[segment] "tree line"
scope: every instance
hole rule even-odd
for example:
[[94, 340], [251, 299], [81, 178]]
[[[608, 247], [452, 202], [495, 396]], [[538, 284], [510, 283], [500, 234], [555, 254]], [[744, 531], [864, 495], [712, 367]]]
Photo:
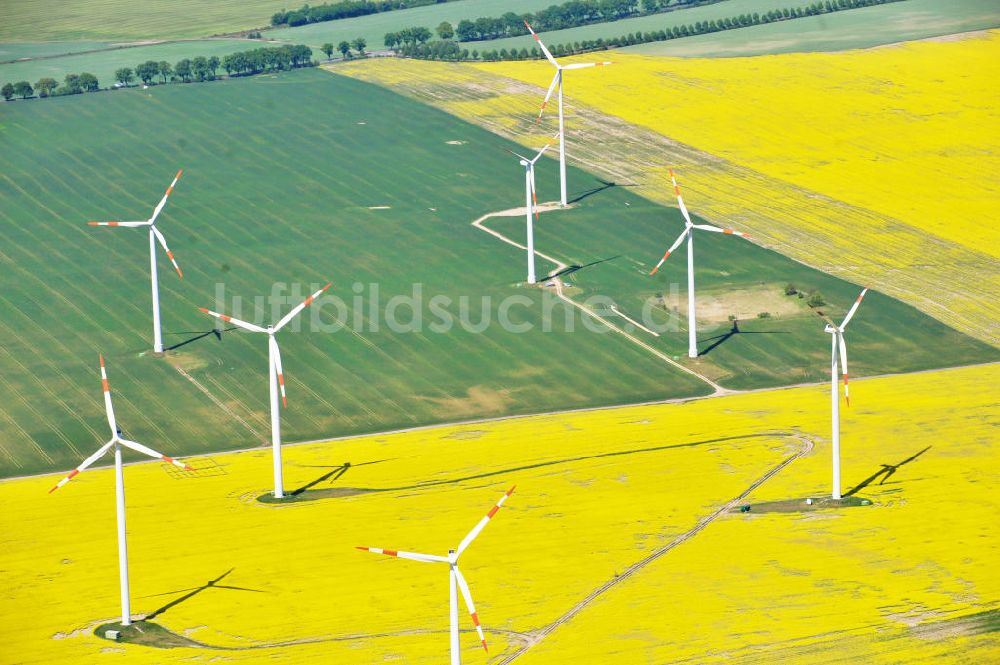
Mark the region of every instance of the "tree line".
[[[311, 48], [305, 45], [284, 45], [275, 47], [262, 47], [238, 52], [219, 58], [215, 56], [200, 56], [180, 60], [175, 63], [149, 60], [132, 67], [117, 68], [114, 74], [116, 86], [128, 87], [135, 81], [141, 81], [144, 85], [165, 84], [171, 82], [187, 83], [215, 80], [219, 75], [218, 69], [224, 69], [229, 76], [242, 76], [286, 70], [314, 65]], [[33, 85], [29, 81], [9, 82], [0, 88], [0, 93], [8, 102], [15, 97], [26, 99], [36, 95], [41, 98], [100, 91], [98, 79], [92, 74], [85, 72], [80, 74], [67, 74], [62, 86], [53, 78], [42, 78]]]
[[[776, 22], [876, 5], [899, 2], [904, 0], [826, 0], [806, 6], [773, 10], [763, 13], [752, 13], [676, 26], [660, 30], [630, 33], [622, 36], [547, 45], [555, 57], [646, 43], [661, 41]], [[437, 29], [440, 40], [419, 39], [401, 40], [398, 36], [405, 33], [412, 36], [418, 34], [422, 37], [430, 34], [429, 29], [411, 29], [385, 35], [387, 47], [392, 40], [394, 50], [401, 56], [421, 59], [448, 60], [474, 60], [493, 61], [537, 59], [543, 57], [538, 47], [517, 49], [470, 50], [463, 48], [451, 39], [449, 35], [458, 35], [457, 29], [452, 30], [450, 24], [442, 23]], [[574, 0], [582, 3], [587, 0]]]
[[289, 11], [283, 10], [272, 15], [270, 23], [274, 26], [285, 26], [294, 27], [311, 23], [322, 22], [363, 16], [378, 13], [444, 3], [452, 0], [343, 0], [332, 4], [325, 4], [314, 6], [305, 5], [298, 9]]

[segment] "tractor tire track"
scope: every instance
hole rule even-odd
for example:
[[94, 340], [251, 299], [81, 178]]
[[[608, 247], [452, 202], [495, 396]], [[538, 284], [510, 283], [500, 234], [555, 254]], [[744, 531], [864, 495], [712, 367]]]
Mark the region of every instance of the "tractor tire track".
[[225, 404], [213, 395], [208, 389], [182, 368], [176, 365], [171, 363], [175, 370], [194, 385], [198, 390], [208, 397], [210, 401], [217, 406], [233, 419], [241, 424], [259, 440], [266, 443], [266, 438], [248, 422], [237, 414]]
[[601, 596], [688, 540], [694, 537], [714, 521], [731, 510], [739, 503], [745, 500], [747, 496], [781, 471], [794, 461], [808, 454], [814, 449], [815, 443], [810, 437], [798, 434], [788, 434], [787, 437], [794, 439], [801, 444], [801, 448], [762, 475], [739, 495], [722, 505], [713, 512], [699, 520], [693, 527], [639, 561], [633, 564], [622, 573], [611, 579], [590, 593], [563, 615], [548, 625], [532, 633], [529, 640], [517, 650], [499, 661], [499, 665], [507, 665], [526, 653], [530, 649], [561, 626], [567, 623]]

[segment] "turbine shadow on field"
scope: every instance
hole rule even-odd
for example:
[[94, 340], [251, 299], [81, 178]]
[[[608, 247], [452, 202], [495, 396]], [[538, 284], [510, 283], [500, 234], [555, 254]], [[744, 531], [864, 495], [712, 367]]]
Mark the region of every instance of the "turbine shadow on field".
[[634, 184], [619, 184], [610, 181], [598, 180], [601, 184], [600, 186], [584, 191], [567, 201], [568, 204], [575, 204], [585, 199], [609, 189], [617, 187], [635, 187]]
[[[341, 478], [350, 468], [369, 465], [384, 462], [390, 460], [377, 460], [375, 461], [367, 462], [353, 465], [349, 462], [345, 462], [343, 465], [330, 467], [323, 465], [319, 465], [318, 468], [329, 468], [330, 470], [312, 481], [290, 492], [291, 496], [298, 496], [309, 490], [315, 486], [328, 480], [333, 482]], [[317, 465], [301, 465], [306, 468], [317, 468]]]
[[933, 446], [927, 446], [927, 447], [908, 458], [894, 465], [890, 464], [882, 464], [880, 469], [843, 495], [845, 498], [853, 495], [870, 485], [882, 475], [882, 478], [878, 485], [884, 484], [888, 478], [895, 474], [899, 467], [914, 461]]
[[702, 446], [710, 444], [752, 439], [784, 437], [794, 436], [793, 432], [769, 431], [768, 432], [738, 435], [696, 441], [678, 444], [672, 444], [574, 457], [564, 458], [504, 469], [451, 479], [444, 479], [397, 487], [374, 489], [366, 490], [370, 492], [387, 492], [422, 489], [443, 485], [454, 484], [535, 469], [584, 461], [626, 456]]
[[547, 276], [547, 279], [552, 279], [567, 276], [584, 269], [620, 258], [621, 254], [608, 258], [596, 260], [583, 265], [576, 264], [568, 266], [561, 270]]
[[232, 331], [237, 329], [235, 326], [224, 329], [215, 328], [211, 330], [203, 332], [199, 332], [187, 331], [175, 333], [165, 333], [168, 334], [194, 334], [194, 336], [168, 347], [164, 347], [164, 351], [172, 351], [191, 343], [198, 341], [211, 335], [214, 335], [220, 343], [222, 339], [222, 333]]
[[702, 340], [705, 342], [714, 342], [699, 352], [699, 356], [705, 356], [731, 338], [736, 335], [751, 334], [791, 334], [786, 331], [745, 331], [739, 330], [738, 321], [734, 319], [731, 329], [722, 335]]
[[233, 572], [234, 568], [230, 568], [228, 571], [198, 587], [183, 589], [157, 594], [151, 597], [182, 593], [185, 594], [173, 600], [144, 617], [144, 621], [149, 621], [206, 590], [211, 588], [220, 589], [264, 593], [262, 590], [219, 584], [223, 579]]

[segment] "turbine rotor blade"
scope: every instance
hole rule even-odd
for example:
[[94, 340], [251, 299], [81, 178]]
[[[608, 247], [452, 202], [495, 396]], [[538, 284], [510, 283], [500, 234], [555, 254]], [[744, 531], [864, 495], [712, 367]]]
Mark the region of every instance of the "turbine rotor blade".
[[86, 223], [90, 226], [128, 227], [136, 227], [149, 226], [151, 222], [147, 221], [108, 221], [104, 222], [94, 221], [89, 221]]
[[847, 406], [850, 406], [849, 390], [848, 385], [848, 374], [847, 357], [846, 344], [842, 332], [838, 332], [837, 335], [841, 368], [843, 379], [844, 393]]
[[287, 401], [280, 352], [278, 345], [273, 334], [269, 336], [269, 345], [271, 352], [271, 356], [275, 366], [276, 375], [281, 396], [283, 408], [287, 408]]
[[612, 65], [614, 63], [610, 61], [602, 61], [604, 62], [582, 63], [574, 63], [566, 65], [561, 66], [562, 69], [567, 70], [572, 70], [596, 67]]
[[265, 328], [219, 313], [203, 308], [199, 308], [200, 311], [214, 317], [244, 329], [255, 332], [268, 332]]
[[747, 234], [736, 231], [730, 228], [722, 228], [706, 224], [692, 224], [693, 227], [697, 229], [730, 235], [735, 235], [746, 238], [749, 237]]
[[533, 207], [533, 212], [537, 222], [539, 220], [539, 216], [537, 197], [535, 175], [533, 165], [530, 168], [530, 184]]
[[445, 563], [449, 563], [449, 559], [441, 556], [393, 550], [378, 548], [364, 547], [358, 546], [356, 549], [363, 551], [422, 562], [434, 563], [436, 562]]
[[560, 71], [557, 71], [551, 82], [539, 111], [538, 115], [535, 120], [536, 125], [539, 122], [560, 78]]
[[117, 439], [113, 438], [101, 447], [93, 454], [87, 458], [77, 467], [61, 480], [53, 487], [49, 491], [50, 494], [60, 488], [95, 462], [109, 450]]
[[480, 623], [477, 613], [474, 606], [469, 587], [464, 577], [456, 565], [454, 569], [458, 585], [463, 597], [484, 650], [488, 651], [487, 645]]
[[307, 306], [309, 305], [324, 292], [331, 287], [332, 283], [327, 283], [326, 285], [305, 299], [305, 301], [294, 308], [287, 314], [274, 326], [274, 330], [277, 331], [283, 327], [300, 312]]
[[456, 557], [461, 555], [468, 547], [500, 509], [505, 501], [515, 490], [516, 485], [506, 492], [489, 511], [466, 536], [459, 545], [456, 551]]
[[165, 238], [154, 224], [150, 228], [156, 237], [178, 274], [180, 278], [183, 278], [183, 274], [179, 266], [167, 244]]
[[556, 67], [559, 68], [560, 66], [527, 21], [523, 22], [535, 40], [537, 42], [548, 61]]
[[669, 173], [674, 189], [678, 202], [679, 207], [688, 226], [693, 226], [688, 212], [683, 200], [679, 186], [677, 183], [673, 170], [669, 168]]
[[868, 291], [866, 286], [861, 292], [854, 303], [839, 328], [843, 330], [853, 317], [859, 307], [862, 300]]
[[532, 160], [508, 148], [505, 148], [506, 151], [522, 160], [527, 162], [531, 162]]
[[194, 471], [194, 469], [188, 465], [167, 455], [164, 455], [144, 445], [136, 442], [124, 439], [119, 439], [121, 444], [135, 451], [153, 458], [162, 460], [172, 464], [186, 471]]
[[118, 438], [118, 430], [114, 413], [108, 380], [103, 356], [101, 353], [99, 356], [102, 386], [107, 418], [112, 434], [112, 439]]
[[159, 203], [155, 208], [149, 222], [153, 224], [164, 207], [170, 194], [172, 193], [174, 187], [182, 175], [183, 171], [179, 170]]
[[548, 142], [539, 150], [534, 158], [528, 161], [533, 165], [538, 161], [541, 157], [551, 146], [551, 142]]
[[685, 228], [675, 241], [666, 252], [650, 273], [651, 276], [657, 273], [659, 269], [665, 261], [685, 239], [690, 231], [688, 228]]

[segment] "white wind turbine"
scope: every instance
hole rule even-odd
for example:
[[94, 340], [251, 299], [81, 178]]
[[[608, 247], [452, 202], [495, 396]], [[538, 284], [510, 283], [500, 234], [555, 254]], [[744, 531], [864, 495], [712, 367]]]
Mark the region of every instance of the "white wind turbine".
[[155, 245], [157, 240], [182, 279], [183, 275], [163, 235], [157, 228], [155, 224], [158, 216], [164, 207], [170, 194], [184, 171], [179, 170], [159, 203], [154, 209], [151, 217], [144, 221], [130, 221], [126, 222], [116, 221], [101, 222], [93, 221], [87, 223], [92, 226], [149, 227], [149, 247], [153, 316], [154, 352], [162, 353], [163, 349], [160, 319], [158, 278]]
[[488, 650], [485, 638], [472, 599], [468, 584], [458, 568], [458, 559], [499, 510], [508, 497], [514, 492], [515, 487], [511, 487], [497, 502], [460, 543], [457, 550], [449, 550], [447, 557], [434, 555], [366, 547], [357, 547], [359, 550], [417, 561], [432, 563], [446, 563], [449, 567], [450, 601], [450, 665], [461, 665], [458, 618], [458, 603], [457, 596], [460, 589], [484, 650]]
[[103, 356], [100, 355], [100, 372], [108, 422], [112, 433], [112, 438], [50, 490], [50, 494], [64, 485], [94, 463], [110, 449], [114, 448], [116, 488], [117, 519], [122, 625], [126, 626], [131, 625], [131, 618], [126, 535], [125, 506], [122, 455], [122, 446], [126, 447], [153, 458], [161, 459], [188, 471], [194, 471], [191, 467], [141, 444], [122, 438], [115, 419]]
[[689, 357], [694, 358], [698, 357], [696, 326], [694, 274], [693, 229], [703, 230], [748, 238], [747, 234], [706, 224], [693, 224], [684, 203], [672, 169], [668, 171], [673, 184], [679, 207], [685, 220], [685, 228], [679, 236], [666, 252], [650, 273], [650, 275], [655, 274], [670, 255], [683, 241], [687, 238], [688, 274], [688, 303]]
[[526, 214], [528, 269], [528, 275], [527, 280], [529, 284], [536, 284], [536, 279], [533, 231], [533, 213], [536, 221], [538, 217], [537, 199], [534, 168], [535, 164], [552, 144], [548, 143], [536, 154], [535, 158], [530, 159], [512, 151], [509, 151], [520, 159], [520, 163], [525, 169]]
[[832, 420], [832, 465], [833, 469], [832, 482], [832, 497], [836, 500], [841, 499], [840, 438], [838, 377], [838, 356], [842, 371], [846, 405], [850, 406], [849, 395], [847, 358], [846, 345], [843, 334], [846, 327], [855, 314], [868, 289], [864, 288], [840, 325], [838, 326], [828, 317], [823, 317], [827, 322], [825, 332], [831, 334], [832, 343], [831, 360], [831, 398]]
[[565, 65], [560, 65], [528, 23], [526, 20], [525, 25], [539, 46], [548, 61], [556, 68], [556, 72], [546, 94], [536, 122], [540, 119], [549, 100], [554, 90], [558, 84], [559, 130], [560, 178], [560, 202], [563, 207], [568, 206], [567, 193], [566, 160], [565, 149], [565, 127], [563, 93], [563, 71], [611, 65], [610, 61], [587, 63], [576, 63]]
[[274, 336], [297, 315], [330, 287], [330, 283], [311, 295], [293, 309], [275, 324], [263, 327], [203, 308], [199, 308], [202, 312], [249, 331], [268, 334], [269, 366], [269, 383], [274, 486], [274, 497], [280, 499], [284, 497], [283, 488], [280, 427], [280, 410], [278, 402], [279, 390], [283, 406], [287, 406], [287, 401], [280, 352]]

